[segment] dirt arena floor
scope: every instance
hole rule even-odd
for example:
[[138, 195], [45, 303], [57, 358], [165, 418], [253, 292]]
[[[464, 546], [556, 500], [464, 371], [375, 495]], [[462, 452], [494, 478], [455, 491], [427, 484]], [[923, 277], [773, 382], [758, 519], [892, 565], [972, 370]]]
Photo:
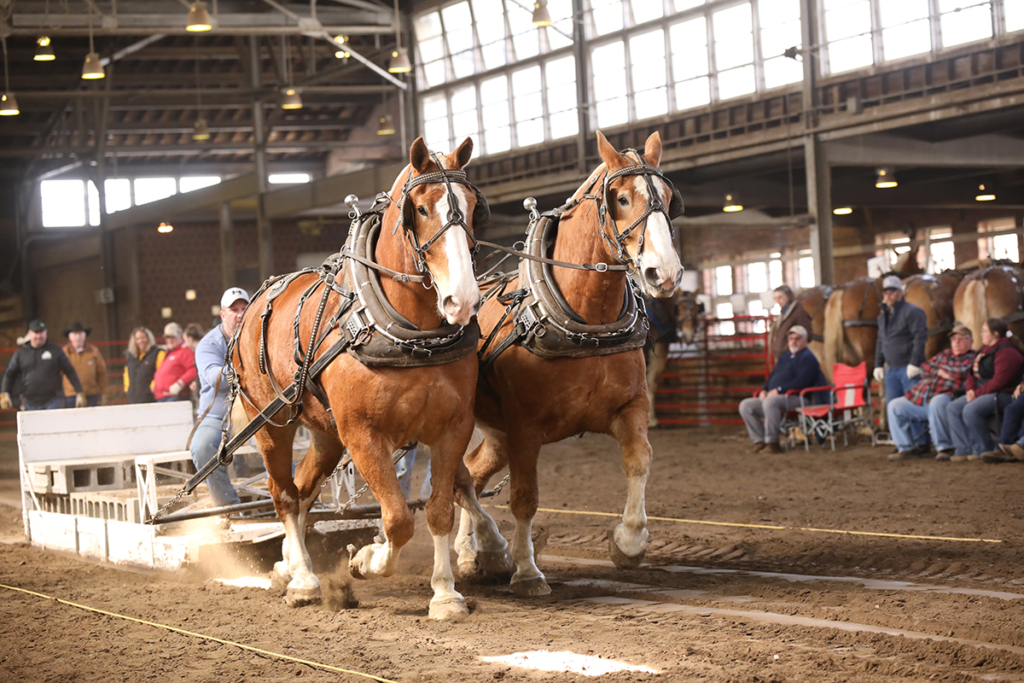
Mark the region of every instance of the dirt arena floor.
[[[647, 498], [651, 545], [645, 566], [635, 571], [617, 571], [607, 559], [606, 534], [614, 519], [585, 513], [620, 512], [626, 495], [616, 447], [610, 440], [590, 435], [551, 446], [541, 455], [542, 507], [537, 519], [539, 562], [554, 591], [547, 598], [518, 598], [504, 585], [459, 585], [472, 609], [464, 623], [438, 625], [427, 618], [432, 547], [420, 512], [416, 537], [401, 558], [399, 576], [380, 582], [354, 582], [357, 607], [343, 605], [345, 574], [336, 568], [323, 574], [329, 595], [325, 605], [293, 609], [264, 589], [229, 587], [194, 575], [151, 575], [98, 566], [26, 546], [18, 508], [0, 504], [0, 583], [121, 614], [396, 681], [585, 681], [580, 673], [545, 671], [483, 659], [542, 651], [571, 653], [653, 670], [607, 673], [597, 681], [1024, 681], [1024, 465], [884, 461], [887, 448], [801, 449], [775, 456], [746, 454], [749, 444], [737, 428], [718, 430], [659, 430], [652, 433], [655, 461]], [[223, 681], [360, 680], [352, 675], [332, 673], [4, 589], [0, 598], [0, 681]], [[7, 444], [0, 465], [0, 502], [16, 501], [16, 456]], [[504, 492], [492, 501], [492, 511], [508, 536], [511, 525]], [[830, 533], [841, 531], [870, 532], [895, 536]]]

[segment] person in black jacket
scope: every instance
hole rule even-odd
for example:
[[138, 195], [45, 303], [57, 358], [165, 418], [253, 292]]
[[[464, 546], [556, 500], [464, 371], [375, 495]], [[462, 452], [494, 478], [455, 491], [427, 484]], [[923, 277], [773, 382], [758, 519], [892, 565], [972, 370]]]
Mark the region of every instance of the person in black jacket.
[[138, 327], [132, 331], [126, 356], [126, 363], [124, 373], [124, 390], [130, 404], [151, 403], [157, 401], [152, 390], [152, 385], [156, 371], [162, 363], [166, 354], [165, 350], [157, 346], [153, 334], [148, 328]]
[[786, 413], [800, 406], [799, 395], [786, 396], [787, 391], [818, 387], [828, 387], [828, 382], [821, 370], [816, 358], [807, 347], [809, 334], [803, 325], [793, 325], [788, 332], [788, 351], [780, 356], [776, 365], [757, 397], [745, 399], [738, 408], [754, 445], [750, 452], [759, 452], [766, 449], [773, 453], [781, 452], [779, 441], [781, 423]]
[[16, 351], [5, 371], [0, 389], [0, 409], [12, 408], [11, 391], [20, 384], [20, 390], [25, 410], [38, 410], [59, 409], [64, 407], [64, 391], [61, 375], [66, 376], [76, 392], [75, 407], [85, 407], [86, 399], [78, 376], [66, 354], [57, 346], [48, 342], [46, 325], [41, 320], [34, 320], [29, 324], [28, 341]]
[[884, 383], [887, 403], [905, 395], [919, 380], [922, 366], [925, 361], [925, 347], [928, 335], [926, 315], [922, 309], [904, 300], [901, 278], [895, 275], [888, 275], [883, 280], [883, 302], [878, 319], [878, 332], [873, 375], [875, 380]]

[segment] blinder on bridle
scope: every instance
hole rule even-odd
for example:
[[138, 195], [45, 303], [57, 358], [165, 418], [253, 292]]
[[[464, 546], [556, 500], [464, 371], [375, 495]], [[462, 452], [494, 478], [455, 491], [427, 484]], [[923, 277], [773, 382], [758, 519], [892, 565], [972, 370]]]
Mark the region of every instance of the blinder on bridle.
[[[601, 234], [620, 262], [637, 267], [636, 263], [627, 253], [625, 243], [633, 232], [640, 226], [640, 234], [638, 246], [638, 259], [645, 240], [648, 218], [654, 213], [664, 213], [671, 231], [672, 227], [672, 219], [682, 216], [684, 212], [683, 200], [680, 193], [658, 167], [648, 164], [643, 156], [633, 149], [627, 149], [620, 152], [624, 156], [631, 151], [640, 162], [617, 170], [607, 175], [603, 181], [602, 198], [598, 211]], [[648, 197], [644, 212], [626, 229], [619, 232], [615, 223], [614, 215], [610, 217], [611, 230], [614, 236], [614, 241], [604, 229], [608, 208], [610, 183], [617, 179], [628, 176], [642, 176], [648, 187]], [[667, 185], [671, 193], [669, 205], [666, 209], [651, 176], [660, 177]]]
[[[402, 191], [398, 205], [400, 216], [393, 229], [393, 234], [401, 223], [411, 247], [417, 272], [421, 274], [427, 274], [425, 255], [437, 240], [454, 225], [461, 227], [469, 237], [473, 245], [474, 253], [479, 247], [476, 238], [470, 230], [461, 209], [452, 185], [459, 184], [468, 186], [475, 194], [476, 204], [472, 216], [474, 227], [481, 227], [490, 221], [490, 209], [485, 197], [468, 179], [464, 170], [445, 169], [436, 154], [431, 151], [431, 156], [439, 170], [412, 177], [412, 168]], [[440, 230], [424, 243], [420, 244], [414, 230], [415, 222], [415, 206], [409, 199], [409, 194], [413, 188], [421, 185], [443, 183], [447, 191], [449, 211]]]

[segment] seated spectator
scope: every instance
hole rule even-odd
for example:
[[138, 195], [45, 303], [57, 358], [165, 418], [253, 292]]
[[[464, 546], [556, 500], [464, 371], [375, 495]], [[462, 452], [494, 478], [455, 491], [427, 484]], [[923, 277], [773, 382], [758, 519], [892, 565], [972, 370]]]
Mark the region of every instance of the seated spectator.
[[170, 402], [189, 399], [191, 384], [198, 378], [193, 351], [185, 342], [181, 325], [172, 322], [165, 326], [164, 335], [166, 354], [162, 363], [156, 370], [153, 381], [153, 394], [158, 402]]
[[[92, 330], [77, 321], [69, 328], [63, 331], [69, 342], [62, 349], [68, 357], [78, 376], [86, 397], [86, 406], [91, 407], [100, 405], [103, 401], [108, 385], [106, 363], [99, 349], [85, 341]], [[70, 381], [65, 377], [63, 381], [65, 408], [75, 408], [76, 394]]]
[[1024, 461], [1024, 381], [1016, 387], [1013, 396], [1013, 401], [1004, 409], [1000, 437], [999, 452], [984, 453], [982, 457], [983, 462], [994, 464], [999, 463]]
[[754, 445], [750, 452], [756, 453], [766, 449], [773, 453], [781, 453], [779, 442], [781, 422], [787, 412], [800, 406], [800, 397], [796, 395], [787, 396], [785, 392], [819, 386], [827, 386], [828, 382], [821, 370], [816, 358], [807, 347], [809, 334], [803, 325], [793, 325], [788, 331], [788, 351], [780, 356], [774, 369], [756, 398], [748, 398], [741, 402], [739, 411]]
[[887, 408], [889, 429], [898, 451], [888, 456], [889, 461], [906, 461], [930, 456], [929, 431], [940, 460], [948, 460], [953, 452], [953, 444], [945, 418], [946, 407], [953, 399], [953, 395], [964, 387], [976, 354], [972, 349], [973, 338], [970, 329], [963, 325], [956, 325], [949, 335], [951, 346], [927, 361], [921, 367], [921, 379], [904, 396], [889, 402]]
[[152, 384], [156, 371], [162, 363], [165, 355], [165, 351], [156, 345], [154, 335], [148, 328], [138, 327], [133, 330], [129, 340], [129, 345], [126, 354], [126, 364], [123, 377], [124, 383], [124, 390], [130, 404], [156, 402], [152, 389]]
[[966, 395], [950, 402], [945, 411], [946, 419], [955, 448], [955, 453], [950, 457], [951, 461], [981, 460], [983, 455], [996, 450], [986, 420], [1010, 404], [1014, 387], [1020, 383], [1024, 364], [1024, 355], [1007, 335], [1008, 328], [1005, 322], [997, 318], [990, 318], [982, 327], [982, 347], [975, 358], [972, 369], [966, 381]]

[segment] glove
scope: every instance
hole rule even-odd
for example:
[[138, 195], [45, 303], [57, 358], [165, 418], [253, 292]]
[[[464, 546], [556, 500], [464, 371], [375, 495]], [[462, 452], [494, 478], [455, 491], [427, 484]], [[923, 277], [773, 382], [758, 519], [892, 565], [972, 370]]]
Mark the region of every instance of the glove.
[[10, 410], [13, 406], [10, 395], [7, 393], [0, 393], [0, 410]]
[[182, 390], [185, 386], [179, 381], [175, 381], [168, 389], [168, 396], [177, 396]]
[[921, 371], [920, 367], [913, 365], [908, 365], [906, 369], [908, 379], [912, 379], [921, 375]]
[[878, 382], [883, 382], [885, 375], [885, 369], [882, 367], [876, 367], [873, 371], [873, 378]]
[[83, 408], [87, 406], [86, 397], [84, 393], [77, 393], [75, 399], [75, 408]]

